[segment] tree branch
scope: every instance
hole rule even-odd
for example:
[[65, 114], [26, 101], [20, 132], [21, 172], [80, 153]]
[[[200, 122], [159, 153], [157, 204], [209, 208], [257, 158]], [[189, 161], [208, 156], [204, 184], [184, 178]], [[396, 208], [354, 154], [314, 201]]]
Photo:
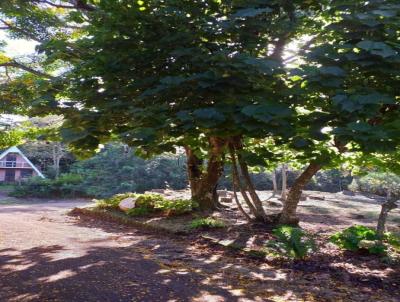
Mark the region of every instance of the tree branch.
[[95, 7], [88, 4], [87, 3], [85, 0], [77, 0], [69, 1], [67, 2], [72, 4], [71, 5], [61, 4], [57, 4], [52, 2], [48, 0], [34, 0], [31, 2], [46, 4], [53, 7], [67, 9], [75, 9], [89, 11], [94, 11], [95, 9]]
[[17, 27], [6, 21], [2, 19], [0, 19], [0, 23], [1, 22], [7, 27], [0, 28], [3, 29], [14, 31], [26, 36], [28, 38], [35, 41], [40, 43], [43, 42], [42, 40], [38, 39], [38, 37], [30, 33], [29, 32]]
[[0, 64], [0, 67], [6, 67], [4, 68], [11, 67], [12, 67], [23, 70], [36, 75], [42, 77], [49, 79], [56, 79], [56, 77], [32, 68], [28, 66], [22, 64], [15, 61], [12, 61], [8, 62]]

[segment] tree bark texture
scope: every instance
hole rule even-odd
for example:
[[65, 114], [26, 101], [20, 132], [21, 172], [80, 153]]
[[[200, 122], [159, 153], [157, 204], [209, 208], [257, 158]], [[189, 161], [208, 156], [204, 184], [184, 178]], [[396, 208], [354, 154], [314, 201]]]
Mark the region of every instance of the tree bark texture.
[[302, 192], [304, 188], [311, 179], [322, 167], [323, 165], [313, 162], [308, 165], [308, 166], [303, 172], [297, 179], [289, 191], [282, 211], [279, 220], [279, 224], [297, 225], [299, 221], [296, 213]]
[[216, 209], [218, 202], [217, 187], [219, 178], [220, 178], [223, 172], [223, 159], [224, 149], [226, 145], [226, 140], [216, 137], [211, 137], [209, 140], [209, 156], [207, 162], [207, 166], [203, 168], [203, 160], [199, 159], [190, 147], [185, 147], [187, 158], [187, 167], [188, 175], [191, 191], [192, 199], [198, 202], [200, 209], [205, 210], [212, 210]]
[[283, 201], [285, 201], [287, 197], [287, 166], [286, 164], [282, 164], [281, 175], [282, 173], [282, 182], [281, 199]]
[[389, 212], [394, 209], [397, 208], [397, 199], [389, 199], [389, 200], [382, 204], [381, 211], [378, 220], [377, 227], [376, 232], [377, 230], [377, 236], [379, 240], [382, 240], [386, 231], [386, 223]]
[[272, 176], [273, 192], [273, 196], [277, 195], [278, 193], [277, 179], [276, 176], [276, 170], [275, 168], [272, 172]]

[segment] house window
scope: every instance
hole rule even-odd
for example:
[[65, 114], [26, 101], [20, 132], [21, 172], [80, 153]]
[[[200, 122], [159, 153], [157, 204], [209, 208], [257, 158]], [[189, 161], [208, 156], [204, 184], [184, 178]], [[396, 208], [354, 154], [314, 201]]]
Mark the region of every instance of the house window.
[[6, 160], [6, 167], [16, 167], [17, 155], [12, 153], [11, 153], [7, 155]]
[[28, 178], [32, 176], [33, 175], [33, 171], [31, 170], [21, 170], [21, 178]]

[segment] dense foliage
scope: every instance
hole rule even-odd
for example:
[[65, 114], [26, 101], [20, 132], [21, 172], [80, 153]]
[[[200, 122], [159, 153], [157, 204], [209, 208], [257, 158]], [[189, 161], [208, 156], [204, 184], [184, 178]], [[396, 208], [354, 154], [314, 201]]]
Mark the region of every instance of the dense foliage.
[[133, 151], [121, 145], [108, 145], [105, 149], [91, 158], [86, 160], [79, 161], [73, 165], [70, 169], [72, 173], [80, 175], [82, 179], [80, 186], [88, 195], [99, 197], [108, 197], [118, 193], [129, 192], [143, 192], [148, 190], [161, 188], [182, 189], [187, 188], [187, 177], [185, 167], [185, 158], [182, 156], [165, 154], [152, 159], [146, 160], [134, 155]]
[[352, 251], [366, 251], [372, 254], [384, 254], [386, 251], [386, 246], [382, 242], [378, 241], [377, 235], [376, 231], [370, 228], [360, 225], [355, 225], [333, 235], [330, 240], [341, 248]]
[[132, 198], [135, 203], [135, 207], [126, 211], [126, 214], [130, 216], [142, 216], [147, 215], [153, 213], [162, 213], [169, 216], [173, 216], [180, 215], [191, 212], [197, 208], [198, 204], [191, 200], [177, 199], [167, 199], [159, 194], [145, 194], [127, 193], [122, 194], [117, 194], [109, 198], [103, 199], [97, 201], [97, 207], [103, 209], [110, 209], [119, 210], [119, 205], [121, 201], [128, 198]]
[[400, 176], [392, 173], [372, 172], [362, 176], [354, 178], [349, 188], [350, 190], [355, 191], [370, 193], [386, 197], [389, 193], [395, 197], [400, 197]]
[[34, 177], [20, 183], [15, 186], [13, 192], [9, 193], [13, 196], [18, 197], [26, 197], [49, 198], [68, 198], [83, 197], [88, 196], [86, 192], [81, 188], [82, 179], [79, 175], [73, 174], [63, 174], [57, 179], [43, 179], [39, 177]]
[[302, 229], [297, 227], [287, 226], [283, 225], [273, 230], [273, 234], [276, 238], [275, 240], [271, 240], [267, 242], [266, 247], [267, 252], [272, 253], [278, 256], [282, 256], [286, 257], [291, 258], [303, 259], [308, 256], [317, 249], [316, 244], [312, 236]]
[[[278, 161], [284, 162], [288, 159], [305, 167], [292, 184], [279, 219], [281, 224], [297, 224], [299, 220], [296, 213], [302, 191], [321, 169], [338, 168], [355, 152], [376, 157], [395, 153], [400, 143], [399, 94], [400, 47], [398, 41], [400, 7], [396, 0], [250, 1], [227, 1], [205, 0], [186, 1], [166, 0], [132, 1], [95, 0], [68, 2], [66, 7], [53, 1], [30, 1], [14, 0], [4, 2], [0, 11], [4, 25], [13, 37], [35, 40], [38, 44], [38, 60], [30, 64], [1, 54], [0, 65], [7, 71], [2, 82], [5, 93], [0, 96], [8, 103], [28, 102], [31, 112], [42, 114], [62, 114], [64, 118], [60, 133], [75, 151], [90, 154], [106, 141], [117, 139], [137, 148], [145, 156], [185, 149], [187, 156], [187, 173], [192, 195], [203, 209], [219, 209], [216, 190], [225, 162], [231, 161], [233, 184], [244, 197], [248, 218], [270, 223], [274, 221], [274, 215], [268, 215], [259, 198], [250, 174], [249, 166], [265, 165], [268, 169]], [[117, 188], [112, 193], [128, 190], [145, 190], [133, 180], [121, 183], [121, 178], [110, 188]], [[286, 60], [285, 52], [293, 42], [300, 45], [292, 60]], [[96, 180], [97, 174], [83, 178]], [[285, 150], [284, 154], [276, 153], [277, 148]]]

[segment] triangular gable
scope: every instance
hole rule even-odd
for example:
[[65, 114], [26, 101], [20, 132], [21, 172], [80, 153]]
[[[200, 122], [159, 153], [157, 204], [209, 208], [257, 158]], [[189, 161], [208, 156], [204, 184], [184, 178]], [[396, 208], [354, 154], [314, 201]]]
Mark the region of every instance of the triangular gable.
[[45, 177], [35, 166], [22, 152], [20, 149], [15, 146], [13, 146], [4, 151], [0, 156], [0, 159], [4, 158], [7, 154], [12, 153], [18, 153], [31, 167], [40, 177], [45, 178]]

